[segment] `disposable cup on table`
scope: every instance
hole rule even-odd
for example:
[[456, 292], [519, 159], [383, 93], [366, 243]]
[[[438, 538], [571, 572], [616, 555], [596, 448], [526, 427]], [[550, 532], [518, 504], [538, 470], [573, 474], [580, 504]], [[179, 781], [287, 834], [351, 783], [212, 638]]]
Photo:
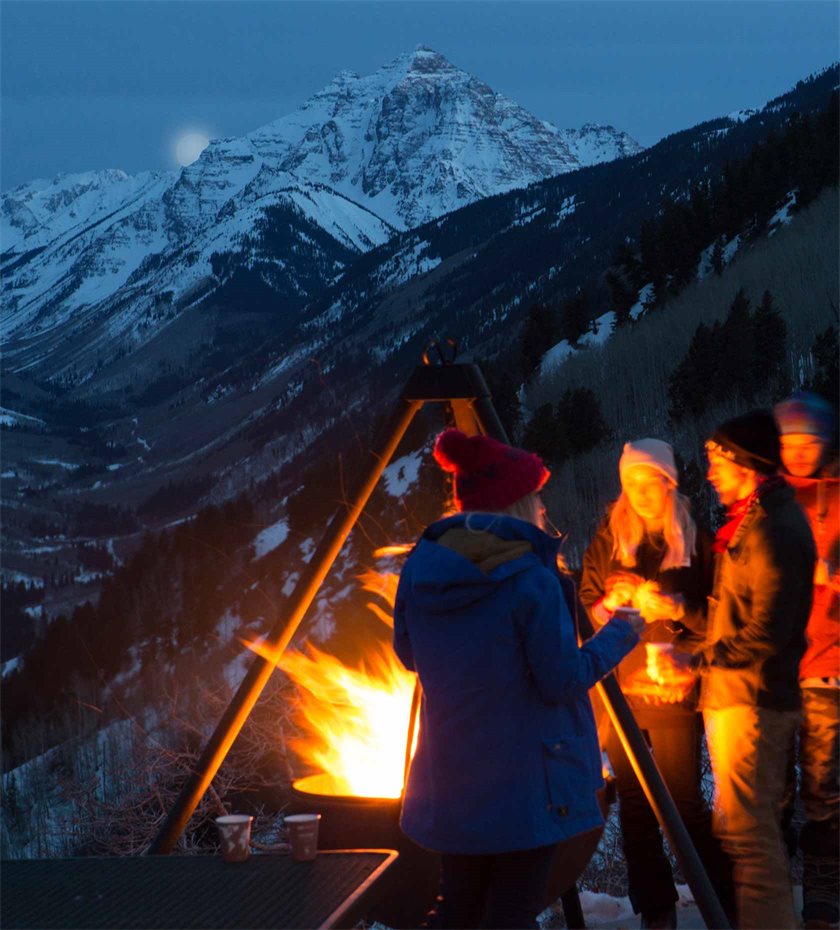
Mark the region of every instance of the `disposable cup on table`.
[[226, 862], [242, 862], [248, 860], [250, 853], [250, 835], [253, 819], [252, 815], [238, 814], [219, 816], [215, 820], [219, 833], [223, 856]]
[[316, 858], [318, 845], [318, 833], [321, 814], [313, 813], [287, 815], [283, 821], [288, 828], [291, 851], [291, 858], [297, 861], [310, 861]]

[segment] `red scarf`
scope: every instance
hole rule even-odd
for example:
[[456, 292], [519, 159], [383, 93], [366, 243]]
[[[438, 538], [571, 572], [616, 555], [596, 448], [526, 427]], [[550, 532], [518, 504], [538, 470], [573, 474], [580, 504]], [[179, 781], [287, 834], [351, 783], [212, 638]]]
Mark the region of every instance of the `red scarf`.
[[744, 518], [754, 504], [758, 501], [767, 493], [785, 485], [785, 479], [780, 476], [768, 476], [762, 480], [753, 492], [749, 496], [738, 501], [727, 511], [727, 521], [718, 530], [711, 550], [716, 553], [723, 553], [728, 547], [731, 540], [735, 534]]

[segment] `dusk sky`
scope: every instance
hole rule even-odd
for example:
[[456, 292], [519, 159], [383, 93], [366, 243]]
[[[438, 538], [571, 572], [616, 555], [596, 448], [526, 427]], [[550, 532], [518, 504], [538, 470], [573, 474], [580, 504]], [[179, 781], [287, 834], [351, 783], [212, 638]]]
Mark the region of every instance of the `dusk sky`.
[[536, 114], [562, 128], [609, 122], [648, 146], [669, 133], [741, 108], [760, 105], [838, 58], [839, 5], [833, 0], [741, 0], [592, 0], [577, 2], [512, 0], [336, 2], [189, 0], [103, 0], [52, 2], [4, 0], [0, 5], [2, 36], [2, 162], [0, 184], [3, 190], [36, 178], [102, 168], [121, 168], [129, 172], [177, 168], [175, 142], [189, 132], [215, 137], [241, 135], [290, 112], [345, 68], [365, 75], [419, 44], [427, 45]]

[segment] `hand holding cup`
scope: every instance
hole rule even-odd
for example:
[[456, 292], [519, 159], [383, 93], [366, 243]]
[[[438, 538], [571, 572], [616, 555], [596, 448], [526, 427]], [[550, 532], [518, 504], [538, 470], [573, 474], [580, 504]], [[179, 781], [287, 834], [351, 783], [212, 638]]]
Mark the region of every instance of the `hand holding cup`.
[[613, 611], [613, 615], [621, 618], [629, 622], [634, 631], [637, 635], [641, 635], [645, 629], [646, 623], [640, 611], [633, 607], [626, 606], [617, 608]]
[[667, 620], [678, 621], [684, 614], [683, 599], [678, 595], [670, 595], [662, 592], [657, 581], [647, 580], [637, 587], [633, 597], [633, 605], [640, 610], [648, 623], [660, 620]]
[[631, 604], [637, 589], [642, 582], [640, 576], [630, 573], [619, 572], [611, 575], [605, 581], [605, 591], [602, 602], [604, 609], [612, 615], [618, 607]]

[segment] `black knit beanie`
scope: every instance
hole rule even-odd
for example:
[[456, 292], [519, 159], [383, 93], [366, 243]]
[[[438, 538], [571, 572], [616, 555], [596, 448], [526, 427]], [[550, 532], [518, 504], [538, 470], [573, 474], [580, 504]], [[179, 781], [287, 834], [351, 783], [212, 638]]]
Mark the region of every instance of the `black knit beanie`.
[[727, 421], [720, 425], [711, 436], [711, 441], [730, 454], [731, 458], [740, 465], [763, 474], [773, 474], [781, 467], [779, 431], [772, 413], [766, 410], [756, 410]]

